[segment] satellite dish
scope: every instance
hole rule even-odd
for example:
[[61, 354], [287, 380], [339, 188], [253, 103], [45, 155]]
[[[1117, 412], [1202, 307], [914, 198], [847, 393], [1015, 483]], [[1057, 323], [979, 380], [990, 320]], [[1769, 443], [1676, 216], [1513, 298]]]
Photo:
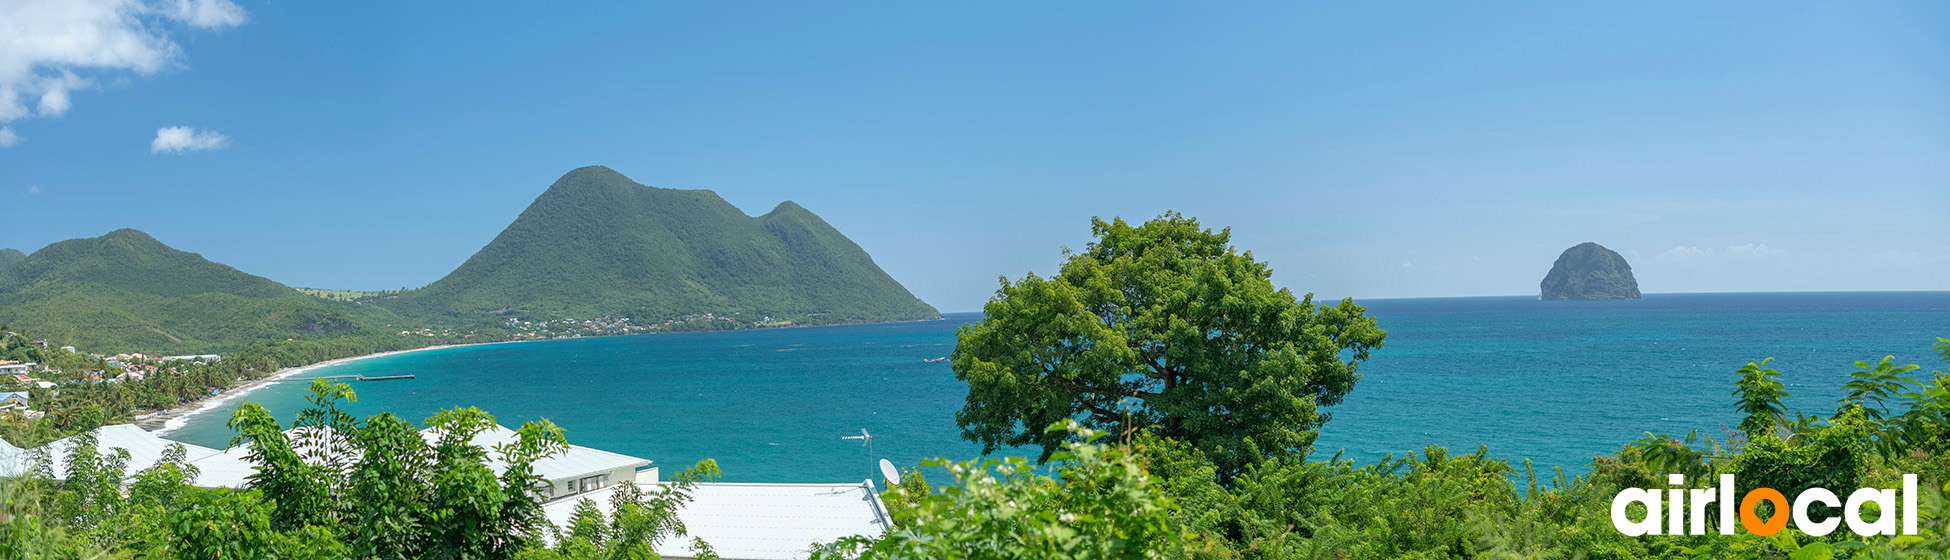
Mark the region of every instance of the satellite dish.
[[887, 482], [891, 485], [899, 485], [901, 480], [899, 473], [895, 466], [888, 459], [880, 459], [878, 464], [881, 473]]

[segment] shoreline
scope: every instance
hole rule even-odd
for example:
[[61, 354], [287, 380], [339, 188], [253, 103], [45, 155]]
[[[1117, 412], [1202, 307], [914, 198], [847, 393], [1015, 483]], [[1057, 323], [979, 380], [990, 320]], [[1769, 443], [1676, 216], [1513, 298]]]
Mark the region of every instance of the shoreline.
[[369, 354], [337, 359], [300, 366], [280, 369], [266, 376], [241, 383], [219, 394], [195, 401], [174, 406], [133, 418], [131, 423], [157, 435], [167, 434], [183, 427], [191, 416], [211, 411], [268, 385], [311, 371], [360, 360], [407, 353], [467, 346], [473, 344], [447, 344]]
[[[168, 434], [185, 426], [190, 417], [210, 411], [263, 387], [303, 373], [364, 359], [423, 351], [461, 347], [527, 343], [574, 339], [665, 334], [676, 334], [671, 332], [648, 332], [642, 333], [515, 340], [437, 345], [354, 356], [277, 370], [267, 376], [243, 382], [222, 393], [192, 402], [180, 404], [132, 418], [131, 423], [158, 436]], [[792, 329], [903, 323], [947, 320], [945, 314], [941, 317], [930, 319], [915, 319], [866, 323], [845, 323], [821, 325], [794, 325], [748, 329], [730, 329], [719, 331], [682, 331], [687, 332], [728, 332], [740, 330]]]

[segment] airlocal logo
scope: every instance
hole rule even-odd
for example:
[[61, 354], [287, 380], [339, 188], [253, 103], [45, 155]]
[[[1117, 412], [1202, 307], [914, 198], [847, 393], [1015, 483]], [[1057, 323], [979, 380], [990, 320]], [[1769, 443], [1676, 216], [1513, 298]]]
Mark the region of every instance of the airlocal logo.
[[[1734, 535], [1735, 519], [1751, 533], [1762, 536], [1772, 536], [1787, 526], [1791, 517], [1796, 528], [1811, 536], [1828, 536], [1845, 520], [1851, 531], [1863, 536], [1897, 535], [1896, 519], [1901, 516], [1903, 535], [1917, 535], [1917, 475], [1904, 474], [1900, 512], [1897, 507], [1899, 493], [1892, 489], [1861, 488], [1851, 493], [1845, 503], [1832, 492], [1823, 488], [1810, 488], [1800, 493], [1791, 503], [1780, 491], [1770, 488], [1757, 488], [1747, 493], [1735, 504], [1735, 475], [1722, 474], [1717, 488], [1692, 489], [1670, 488], [1663, 507], [1659, 490], [1628, 488], [1615, 495], [1611, 505], [1611, 519], [1615, 529], [1628, 536], [1661, 535], [1698, 535], [1707, 534], [1707, 506], [1717, 504], [1720, 535]], [[1844, 508], [1841, 518], [1811, 519], [1810, 508], [1817, 505]], [[1633, 503], [1645, 506], [1644, 520], [1629, 520], [1628, 509]], [[1863, 520], [1864, 505], [1875, 503], [1880, 512], [1874, 521]], [[1773, 512], [1770, 519], [1760, 520], [1758, 508], [1762, 502], [1772, 503]], [[1676, 487], [1685, 484], [1684, 475], [1669, 475], [1669, 484]]]

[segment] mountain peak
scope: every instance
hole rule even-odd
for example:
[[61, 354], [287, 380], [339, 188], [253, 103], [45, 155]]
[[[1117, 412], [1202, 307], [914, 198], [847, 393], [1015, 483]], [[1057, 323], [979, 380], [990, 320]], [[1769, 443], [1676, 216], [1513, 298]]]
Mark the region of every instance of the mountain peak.
[[608, 316], [629, 317], [641, 323], [707, 315], [735, 318], [747, 324], [783, 319], [804, 324], [933, 318], [939, 315], [881, 270], [863, 250], [809, 211], [787, 200], [764, 217], [749, 216], [711, 191], [647, 187], [602, 166], [571, 170], [540, 196], [503, 232], [448, 276], [400, 299], [411, 311], [464, 317], [484, 313], [551, 318]]

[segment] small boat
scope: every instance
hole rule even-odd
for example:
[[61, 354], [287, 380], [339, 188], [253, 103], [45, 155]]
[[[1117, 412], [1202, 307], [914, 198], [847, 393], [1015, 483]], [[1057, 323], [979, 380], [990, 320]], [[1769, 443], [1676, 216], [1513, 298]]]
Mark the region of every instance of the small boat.
[[945, 361], [949, 358], [945, 357], [939, 357], [935, 358], [925, 359], [923, 361], [926, 363], [936, 363]]

